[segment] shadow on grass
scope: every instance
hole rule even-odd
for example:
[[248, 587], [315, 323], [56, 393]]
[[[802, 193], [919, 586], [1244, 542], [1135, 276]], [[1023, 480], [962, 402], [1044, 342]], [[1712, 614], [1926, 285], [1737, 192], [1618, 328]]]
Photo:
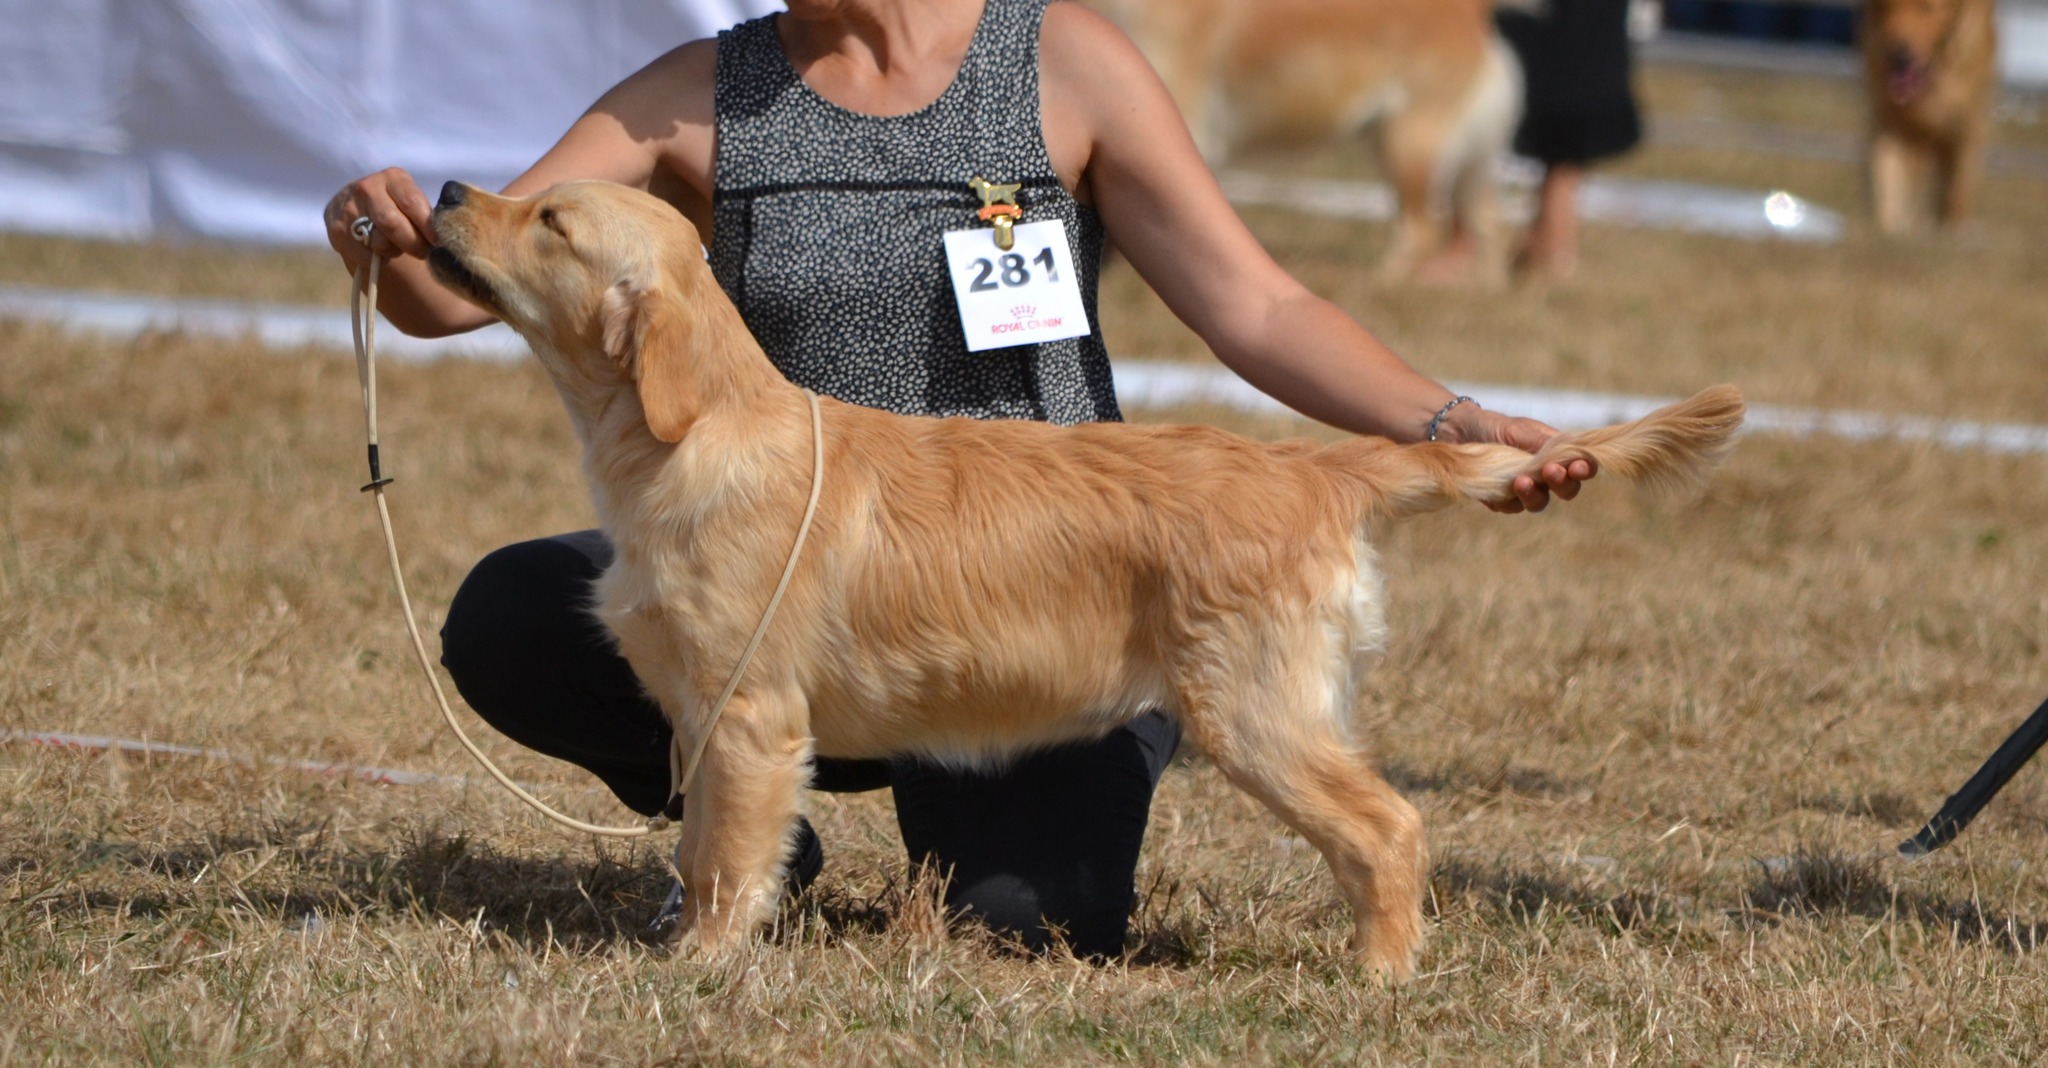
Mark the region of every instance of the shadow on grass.
[[[1255, 928], [1274, 927], [1294, 932], [1330, 929], [1330, 907], [1338, 909], [1349, 927], [1346, 906], [1327, 899], [1256, 903], [1220, 900], [1199, 882], [1161, 874], [1140, 896], [1126, 961], [1136, 967], [1187, 968], [1215, 966], [1282, 966], [1328, 956], [1328, 948], [1290, 935], [1261, 936]], [[1509, 859], [1486, 862], [1453, 857], [1436, 861], [1431, 872], [1424, 913], [1433, 921], [1454, 908], [1499, 916], [1514, 924], [1562, 922], [1594, 925], [1608, 932], [1674, 929], [1691, 903], [1659, 890], [1619, 888], [1594, 869], [1525, 864]]]
[[1426, 770], [1390, 762], [1379, 769], [1381, 777], [1403, 794], [1418, 792], [1443, 793], [1474, 792], [1485, 795], [1509, 794], [1541, 799], [1574, 796], [1590, 788], [1590, 782], [1558, 776], [1543, 770], [1504, 763], [1488, 766], [1478, 766], [1461, 763]]
[[1431, 916], [1436, 919], [1445, 901], [1461, 900], [1496, 911], [1517, 922], [1533, 922], [1549, 916], [1595, 925], [1610, 932], [1643, 930], [1674, 926], [1692, 903], [1658, 889], [1615, 888], [1610, 881], [1588, 870], [1572, 870], [1559, 865], [1534, 865], [1507, 860], [1484, 862], [1455, 858], [1437, 862], [1431, 876]]
[[[2048, 944], [2048, 922], [1985, 910], [1980, 900], [1950, 898], [1899, 887], [1887, 875], [1881, 858], [1818, 850], [1806, 850], [1759, 867], [1758, 877], [1743, 891], [1740, 906], [1727, 912], [1741, 922], [1783, 922], [1791, 919], [1846, 915], [1913, 924], [1944, 934], [1959, 944], [1981, 944], [2016, 953], [2030, 953]], [[1436, 902], [1460, 898], [1524, 922], [1549, 915], [1611, 931], [1670, 930], [1686, 917], [1711, 907], [1705, 902], [1657, 888], [1616, 888], [1613, 880], [1564, 868], [1505, 861], [1481, 864], [1455, 859], [1438, 864], [1431, 878]]]
[[[523, 944], [579, 950], [651, 941], [647, 927], [667, 896], [672, 881], [665, 847], [597, 841], [585, 859], [512, 855], [464, 835], [414, 834], [391, 850], [349, 848], [315, 828], [258, 836], [227, 836], [154, 848], [135, 843], [83, 838], [53, 843], [41, 855], [0, 856], [0, 875], [12, 876], [21, 893], [0, 901], [0, 908], [36, 907], [60, 914], [119, 914], [169, 922], [201, 920], [216, 909], [241, 909], [286, 926], [381, 914], [473, 925]], [[1030, 955], [1031, 948], [950, 913], [943, 904], [943, 879], [916, 870], [868, 895], [829, 881], [785, 899], [767, 937], [778, 944], [829, 943], [888, 931], [901, 937], [980, 940], [993, 952]]]
[[10, 904], [38, 904], [57, 912], [120, 912], [141, 917], [174, 919], [220, 907], [245, 909], [285, 925], [379, 912], [474, 923], [521, 941], [584, 947], [632, 939], [660, 905], [668, 887], [666, 869], [657, 850], [599, 844], [587, 860], [512, 856], [462, 835], [417, 835], [394, 850], [354, 849], [315, 830], [306, 834], [215, 838], [161, 847], [101, 840], [77, 840], [43, 855], [0, 859], [0, 871], [12, 870], [27, 891]]
[[2015, 953], [2032, 953], [2048, 941], [2048, 923], [1985, 910], [1980, 900], [1950, 898], [1899, 888], [1885, 873], [1883, 861], [1877, 857], [1824, 850], [1804, 850], [1761, 866], [1759, 876], [1746, 892], [1749, 916], [1772, 922], [1794, 917], [1815, 918], [1833, 914], [1915, 923], [1945, 933], [1959, 945], [1981, 944]]
[[[160, 848], [100, 840], [78, 840], [41, 852], [0, 858], [0, 873], [9, 873], [18, 892], [0, 907], [33, 907], [71, 914], [114, 913], [179, 922], [222, 909], [245, 910], [284, 925], [382, 913], [476, 926], [528, 945], [588, 949], [638, 942], [670, 886], [664, 852], [641, 844], [596, 843], [586, 858], [513, 856], [461, 835], [417, 834], [389, 851], [350, 848], [315, 830], [309, 834], [209, 839]], [[1986, 910], [1976, 899], [1953, 899], [1897, 886], [1877, 858], [1806, 849], [1763, 867], [1730, 914], [1740, 922], [1778, 923], [1837, 914], [1916, 924], [1963, 943], [2028, 954], [2048, 943], [2048, 922]], [[1455, 902], [1520, 923], [1553, 921], [1589, 925], [1610, 933], [1672, 930], [1710, 906], [1659, 887], [1631, 887], [1597, 870], [1513, 859], [1440, 859], [1431, 873], [1428, 909], [1437, 918]], [[938, 879], [917, 873], [867, 894], [831, 881], [785, 903], [770, 937], [779, 944], [826, 944], [888, 932], [898, 937], [980, 940], [994, 953], [1030, 955], [1031, 949], [946, 913]], [[1240, 929], [1247, 921], [1307, 929], [1327, 925], [1326, 903], [1301, 901], [1250, 921], [1234, 903], [1219, 901], [1199, 882], [1163, 873], [1139, 894], [1123, 962], [1136, 967], [1186, 968], [1213, 964], [1261, 942]]]
[[1137, 895], [1124, 957], [1129, 966], [1148, 968], [1185, 968], [1204, 960], [1214, 950], [1216, 929], [1222, 924], [1211, 895], [1201, 886], [1163, 871], [1156, 871], [1150, 884]]
[[1798, 807], [1806, 810], [1873, 820], [1887, 827], [1906, 827], [1917, 823], [1921, 813], [1919, 803], [1901, 794], [1889, 791], [1871, 791], [1849, 795], [1831, 792], [1802, 798], [1796, 803]]

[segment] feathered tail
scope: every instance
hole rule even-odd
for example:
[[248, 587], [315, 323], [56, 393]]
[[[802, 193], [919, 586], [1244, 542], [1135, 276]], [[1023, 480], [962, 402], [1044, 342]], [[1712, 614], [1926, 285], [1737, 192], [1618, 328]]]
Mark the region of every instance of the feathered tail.
[[1743, 420], [1744, 407], [1738, 388], [1723, 384], [1630, 422], [1597, 429], [1560, 434], [1535, 454], [1503, 445], [1426, 443], [1398, 446], [1380, 439], [1359, 438], [1328, 447], [1323, 456], [1335, 473], [1356, 481], [1367, 497], [1365, 512], [1395, 518], [1436, 510], [1462, 499], [1497, 501], [1508, 499], [1513, 480], [1521, 474], [1538, 472], [1545, 464], [1585, 458], [1595, 464], [1602, 478], [1621, 478], [1657, 488], [1674, 488], [1697, 484], [1726, 455]]

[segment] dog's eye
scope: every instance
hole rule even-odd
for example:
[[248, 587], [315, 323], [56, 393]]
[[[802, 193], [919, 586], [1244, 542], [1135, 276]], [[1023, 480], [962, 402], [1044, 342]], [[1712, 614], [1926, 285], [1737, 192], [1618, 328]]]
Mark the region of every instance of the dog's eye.
[[554, 209], [550, 207], [543, 207], [539, 213], [539, 219], [541, 223], [557, 233], [566, 237], [566, 233], [560, 223]]

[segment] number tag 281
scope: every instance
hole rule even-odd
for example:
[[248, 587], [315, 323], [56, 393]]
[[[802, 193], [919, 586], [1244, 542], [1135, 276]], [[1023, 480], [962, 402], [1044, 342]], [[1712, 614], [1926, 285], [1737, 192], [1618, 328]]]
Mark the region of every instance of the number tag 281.
[[1006, 251], [997, 247], [988, 227], [944, 233], [945, 250], [969, 352], [1083, 336], [1091, 332], [1078, 284], [1063, 221], [1054, 219], [1015, 226], [1013, 247]]

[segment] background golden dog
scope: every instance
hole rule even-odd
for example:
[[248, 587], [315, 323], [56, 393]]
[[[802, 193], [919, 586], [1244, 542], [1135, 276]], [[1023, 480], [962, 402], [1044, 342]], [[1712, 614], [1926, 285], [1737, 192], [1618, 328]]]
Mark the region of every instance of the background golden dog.
[[1499, 228], [1495, 171], [1512, 138], [1521, 107], [1521, 75], [1511, 52], [1492, 27], [1493, 3], [1484, 0], [1086, 0], [1127, 32], [1158, 71], [1212, 166], [1247, 146], [1308, 142], [1355, 134], [1376, 126], [1381, 153], [1398, 200], [1399, 217], [1381, 269], [1389, 277], [1405, 277], [1446, 239], [1446, 222], [1471, 237], [1482, 280], [1504, 280], [1507, 256]]
[[1865, 79], [1872, 117], [1869, 178], [1874, 215], [1882, 231], [1896, 234], [1910, 231], [1930, 213], [1944, 227], [1969, 217], [1983, 168], [1991, 122], [1991, 105], [1996, 86], [1997, 40], [1993, 0], [1867, 0], [1862, 37]]

